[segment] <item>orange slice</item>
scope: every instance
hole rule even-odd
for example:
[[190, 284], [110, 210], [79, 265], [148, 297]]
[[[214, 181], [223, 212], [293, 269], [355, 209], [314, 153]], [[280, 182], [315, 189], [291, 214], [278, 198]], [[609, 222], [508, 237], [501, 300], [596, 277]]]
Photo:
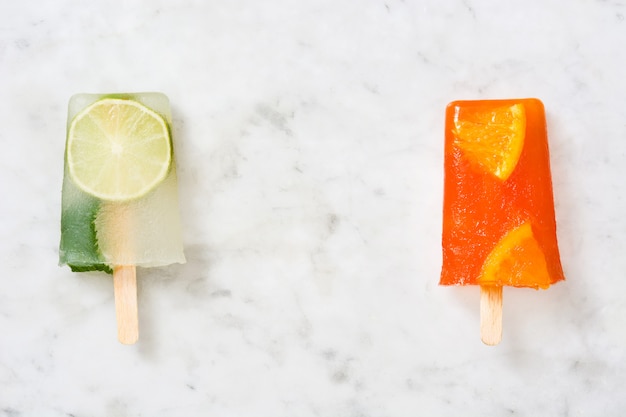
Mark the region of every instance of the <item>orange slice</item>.
[[482, 267], [478, 281], [480, 285], [489, 285], [500, 286], [505, 285], [521, 287], [548, 288], [551, 283], [545, 257], [534, 236], [530, 222], [527, 221], [509, 232], [501, 239], [487, 257]]
[[526, 115], [523, 103], [509, 106], [487, 108], [483, 107], [471, 108], [457, 108], [454, 117], [454, 144], [459, 147], [470, 161], [481, 169], [492, 174], [504, 182], [515, 169], [523, 148], [526, 126]]

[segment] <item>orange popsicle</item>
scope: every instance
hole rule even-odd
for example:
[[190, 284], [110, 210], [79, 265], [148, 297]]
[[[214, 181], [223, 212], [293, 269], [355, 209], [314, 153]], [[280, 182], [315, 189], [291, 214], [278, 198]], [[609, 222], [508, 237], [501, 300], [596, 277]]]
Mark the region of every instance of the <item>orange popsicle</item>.
[[498, 344], [501, 333], [501, 295], [503, 285], [545, 289], [564, 278], [558, 249], [544, 107], [538, 99], [511, 99], [505, 100], [457, 101], [448, 104], [446, 114], [444, 171], [445, 171], [442, 245], [443, 249], [443, 264], [440, 285], [481, 285], [481, 329], [484, 343]]

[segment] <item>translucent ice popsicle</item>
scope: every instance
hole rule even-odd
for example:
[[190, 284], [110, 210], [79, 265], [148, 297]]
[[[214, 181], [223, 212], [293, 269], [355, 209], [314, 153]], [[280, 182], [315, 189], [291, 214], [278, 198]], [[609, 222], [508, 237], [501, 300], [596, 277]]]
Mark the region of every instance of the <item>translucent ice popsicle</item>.
[[481, 285], [481, 332], [484, 343], [497, 344], [501, 337], [501, 318], [502, 286], [528, 287], [545, 289], [564, 278], [558, 248], [544, 108], [538, 99], [515, 99], [511, 100], [453, 101], [447, 107], [445, 137], [443, 232], [442, 238], [443, 262], [440, 285]]
[[171, 115], [167, 97], [159, 93], [139, 93], [135, 94], [79, 94], [70, 98], [62, 200], [60, 263], [69, 265], [73, 271], [90, 271], [97, 270], [113, 273], [116, 292], [116, 310], [118, 318], [118, 335], [123, 343], [133, 343], [138, 337], [136, 310], [135, 267], [153, 267], [185, 262], [183, 251], [178, 204], [176, 170], [170, 129]]

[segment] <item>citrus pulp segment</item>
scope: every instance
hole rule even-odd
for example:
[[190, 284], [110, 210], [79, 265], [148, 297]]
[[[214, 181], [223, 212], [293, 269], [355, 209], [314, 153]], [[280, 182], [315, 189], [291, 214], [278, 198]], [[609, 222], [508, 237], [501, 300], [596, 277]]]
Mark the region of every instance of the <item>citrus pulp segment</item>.
[[495, 285], [524, 286], [538, 288], [548, 288], [551, 282], [544, 254], [534, 236], [530, 222], [527, 222], [511, 230], [501, 239], [487, 257], [482, 267], [478, 281], [480, 285]]
[[503, 181], [507, 179], [515, 169], [523, 148], [526, 128], [526, 117], [524, 104], [515, 104], [510, 106], [487, 108], [481, 107], [476, 109], [468, 108], [461, 109], [457, 108], [454, 117], [454, 144], [463, 151], [469, 161]]
[[146, 195], [166, 177], [171, 165], [172, 157], [171, 141], [167, 124], [159, 114], [135, 101], [115, 98], [105, 98], [94, 103], [76, 115], [69, 126], [66, 157], [70, 176], [77, 186], [89, 194], [106, 201], [127, 201]]

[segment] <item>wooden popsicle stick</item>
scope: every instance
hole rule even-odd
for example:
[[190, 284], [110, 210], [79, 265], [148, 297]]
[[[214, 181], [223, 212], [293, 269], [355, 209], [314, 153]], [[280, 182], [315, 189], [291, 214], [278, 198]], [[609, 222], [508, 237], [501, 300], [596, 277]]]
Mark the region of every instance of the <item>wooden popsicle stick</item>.
[[497, 345], [501, 341], [502, 335], [502, 286], [480, 286], [480, 325], [481, 339], [486, 345], [493, 346]]
[[118, 330], [118, 338], [121, 343], [129, 345], [135, 343], [138, 339], [138, 316], [137, 295], [136, 272], [135, 266], [115, 266], [113, 274], [116, 314]]

